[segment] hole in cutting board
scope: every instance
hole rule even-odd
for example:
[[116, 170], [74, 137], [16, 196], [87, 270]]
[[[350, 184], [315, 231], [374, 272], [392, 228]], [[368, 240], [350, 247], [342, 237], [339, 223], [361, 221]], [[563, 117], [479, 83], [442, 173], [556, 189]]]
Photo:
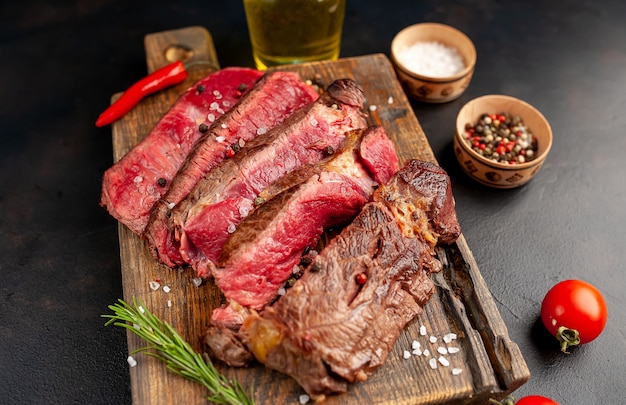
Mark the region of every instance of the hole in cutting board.
[[189, 59], [193, 56], [194, 52], [190, 49], [181, 45], [172, 45], [167, 48], [164, 53], [166, 60], [170, 62], [181, 61], [185, 61]]

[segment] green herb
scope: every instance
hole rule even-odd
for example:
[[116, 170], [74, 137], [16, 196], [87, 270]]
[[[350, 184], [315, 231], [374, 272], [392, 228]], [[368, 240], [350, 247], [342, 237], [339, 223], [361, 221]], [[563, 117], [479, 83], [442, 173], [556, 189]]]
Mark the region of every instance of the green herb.
[[201, 384], [209, 390], [208, 400], [218, 404], [254, 405], [254, 401], [237, 381], [230, 381], [216, 369], [210, 360], [206, 360], [189, 345], [176, 331], [170, 324], [162, 321], [146, 309], [140, 301], [139, 305], [134, 297], [132, 306], [121, 299], [115, 304], [108, 307], [114, 314], [101, 316], [109, 319], [105, 325], [113, 325], [122, 327], [134, 333], [146, 341], [150, 345], [134, 351], [133, 353], [143, 352], [164, 362], [171, 371], [183, 377]]

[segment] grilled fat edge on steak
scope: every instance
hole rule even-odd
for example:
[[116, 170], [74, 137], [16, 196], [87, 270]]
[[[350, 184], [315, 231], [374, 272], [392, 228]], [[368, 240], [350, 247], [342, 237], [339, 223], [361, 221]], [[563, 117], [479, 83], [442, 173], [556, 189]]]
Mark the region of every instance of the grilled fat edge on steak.
[[452, 243], [460, 235], [449, 179], [445, 171], [434, 164], [411, 160], [385, 185], [379, 188], [354, 221], [329, 243], [305, 271], [303, 276], [274, 304], [260, 313], [252, 312], [243, 322], [238, 335], [257, 360], [269, 367], [293, 377], [313, 399], [321, 400], [327, 395], [346, 391], [348, 382], [362, 381], [383, 364], [405, 325], [420, 313], [435, 290], [429, 274], [440, 271], [442, 265], [435, 256], [434, 246], [438, 243]]
[[[279, 291], [293, 275], [294, 269], [299, 271], [303, 254], [309, 248], [315, 248], [324, 230], [337, 225], [344, 225], [352, 220], [369, 200], [379, 181], [386, 182], [399, 166], [393, 144], [379, 125], [363, 130], [353, 131], [348, 135], [337, 153], [317, 164], [304, 167], [282, 178], [263, 191], [260, 195], [268, 200], [241, 222], [240, 226], [230, 237], [225, 244], [214, 272], [215, 282], [227, 299], [227, 303], [213, 311], [210, 326], [206, 331], [204, 341], [213, 357], [233, 366], [241, 366], [252, 360], [251, 354], [238, 340], [236, 332], [251, 309], [261, 310], [279, 295]], [[308, 251], [304, 258], [309, 258], [313, 251]]]

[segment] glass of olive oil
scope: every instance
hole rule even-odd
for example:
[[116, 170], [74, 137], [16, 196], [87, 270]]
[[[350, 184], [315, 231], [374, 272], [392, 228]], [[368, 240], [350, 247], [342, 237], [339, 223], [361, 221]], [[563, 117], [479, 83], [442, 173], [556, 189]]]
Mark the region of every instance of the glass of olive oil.
[[339, 56], [346, 0], [243, 0], [252, 47], [254, 60], [258, 69], [263, 70], [270, 66], [324, 60], [336, 60]]

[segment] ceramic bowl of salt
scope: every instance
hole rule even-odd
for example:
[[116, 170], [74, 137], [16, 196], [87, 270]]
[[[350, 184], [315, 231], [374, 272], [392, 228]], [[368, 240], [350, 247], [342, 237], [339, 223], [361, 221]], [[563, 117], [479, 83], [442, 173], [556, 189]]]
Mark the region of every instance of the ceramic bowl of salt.
[[419, 101], [431, 103], [444, 103], [458, 98], [469, 85], [473, 74], [477, 56], [474, 44], [467, 35], [457, 29], [447, 25], [438, 23], [419, 23], [405, 28], [394, 37], [391, 46], [391, 58], [398, 77], [405, 91], [410, 97]]

